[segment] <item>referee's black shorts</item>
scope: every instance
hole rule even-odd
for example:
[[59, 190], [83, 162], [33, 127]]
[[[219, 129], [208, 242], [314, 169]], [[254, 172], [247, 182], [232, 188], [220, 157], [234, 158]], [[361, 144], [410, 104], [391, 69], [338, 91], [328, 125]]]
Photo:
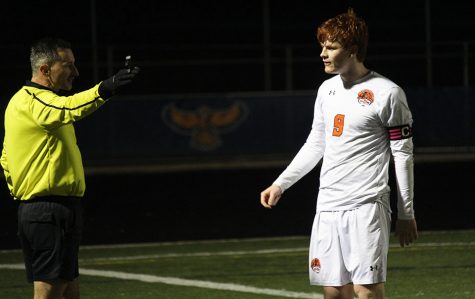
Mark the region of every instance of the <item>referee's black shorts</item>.
[[60, 279], [62, 280], [71, 281], [79, 276], [78, 265], [78, 254], [82, 231], [83, 224], [82, 215], [81, 198], [75, 197], [47, 196], [21, 202], [18, 208], [18, 235], [23, 251], [27, 277], [28, 282], [39, 281], [51, 281]]

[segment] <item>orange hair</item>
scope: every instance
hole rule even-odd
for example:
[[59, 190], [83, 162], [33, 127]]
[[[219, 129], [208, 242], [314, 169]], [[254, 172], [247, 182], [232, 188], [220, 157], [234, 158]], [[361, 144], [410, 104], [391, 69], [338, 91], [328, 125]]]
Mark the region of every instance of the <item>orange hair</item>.
[[368, 40], [368, 31], [367, 26], [364, 20], [356, 15], [352, 8], [349, 8], [347, 12], [339, 15], [324, 22], [318, 27], [316, 34], [317, 40], [322, 44], [327, 41], [335, 42], [336, 41], [340, 43], [345, 49], [349, 49], [355, 45], [357, 48], [356, 56], [359, 61], [364, 62], [366, 55]]

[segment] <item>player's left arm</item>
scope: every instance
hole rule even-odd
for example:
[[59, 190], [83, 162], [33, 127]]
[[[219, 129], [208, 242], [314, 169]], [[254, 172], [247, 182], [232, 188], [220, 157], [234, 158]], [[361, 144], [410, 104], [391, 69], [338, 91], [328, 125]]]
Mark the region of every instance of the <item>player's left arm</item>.
[[412, 136], [405, 139], [391, 141], [391, 150], [393, 155], [395, 166], [398, 200], [397, 206], [398, 214], [398, 218], [396, 224], [396, 235], [398, 236], [401, 247], [402, 246], [408, 245], [418, 238], [417, 225], [415, 218], [413, 201], [414, 195], [414, 174], [413, 155], [412, 150], [413, 146], [412, 141]]
[[382, 119], [387, 128], [390, 146], [395, 165], [396, 180], [397, 186], [397, 201], [398, 217], [396, 225], [396, 233], [402, 246], [408, 245], [417, 239], [417, 226], [414, 211], [414, 173], [413, 150], [413, 133], [412, 126], [413, 120], [404, 91], [398, 87], [390, 89], [387, 102], [381, 113]]

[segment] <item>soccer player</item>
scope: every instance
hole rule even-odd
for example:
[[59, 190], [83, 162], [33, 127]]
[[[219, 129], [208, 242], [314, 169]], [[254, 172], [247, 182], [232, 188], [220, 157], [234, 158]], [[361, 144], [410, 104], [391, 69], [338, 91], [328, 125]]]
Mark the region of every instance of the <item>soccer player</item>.
[[74, 79], [79, 75], [75, 62], [75, 58], [69, 42], [54, 38], [45, 38], [35, 43], [31, 48], [30, 58], [32, 71], [32, 77], [10, 100], [5, 112], [5, 133], [2, 154], [0, 160], [11, 195], [19, 201], [18, 214], [18, 234], [23, 251], [28, 282], [33, 282], [35, 299], [79, 299], [78, 266], [78, 253], [82, 230], [82, 219], [81, 202], [85, 189], [84, 172], [80, 152], [77, 145], [73, 123], [91, 114], [101, 106], [116, 92], [119, 87], [129, 83], [139, 72], [138, 68], [123, 69], [110, 78], [85, 91], [69, 96], [61, 96], [59, 92], [71, 90]]
[[384, 298], [391, 215], [389, 198], [388, 171], [391, 152], [394, 158], [398, 196], [398, 217], [395, 229], [402, 247], [417, 239], [417, 228], [413, 207], [413, 165], [412, 118], [403, 90], [390, 80], [364, 66], [368, 36], [366, 22], [350, 10], [326, 21], [318, 27], [316, 35], [322, 48], [321, 55], [326, 73], [336, 75], [320, 84], [316, 98], [312, 128], [305, 143], [289, 165], [271, 186], [261, 192], [260, 201], [265, 208], [272, 208], [277, 204], [283, 192], [305, 175], [323, 158], [320, 176], [320, 184], [309, 252], [309, 275], [311, 284], [323, 286], [324, 298], [353, 298], [355, 293], [359, 298]]

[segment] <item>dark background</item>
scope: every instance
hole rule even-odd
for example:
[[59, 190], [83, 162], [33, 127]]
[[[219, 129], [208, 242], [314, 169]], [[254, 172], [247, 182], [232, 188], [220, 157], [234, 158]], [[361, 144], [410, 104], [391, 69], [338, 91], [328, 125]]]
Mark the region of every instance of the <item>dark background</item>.
[[[307, 103], [290, 99], [285, 106], [275, 98], [303, 93], [307, 97], [328, 76], [323, 73], [314, 32], [316, 27], [325, 20], [345, 11], [350, 6], [367, 21], [370, 32], [367, 66], [392, 79], [406, 90], [415, 119], [416, 135], [415, 205], [420, 230], [474, 229], [472, 194], [475, 138], [472, 121], [475, 68], [475, 5], [470, 1], [247, 1], [97, 1], [19, 1], [2, 3], [0, 50], [3, 58], [1, 74], [0, 102], [2, 111], [15, 91], [30, 77], [29, 46], [33, 41], [44, 36], [59, 36], [72, 42], [80, 77], [75, 81], [74, 90], [80, 91], [105, 78], [121, 67], [125, 55], [131, 54], [142, 71], [137, 81], [124, 92], [126, 96], [76, 125], [79, 142], [87, 172], [85, 244], [290, 235], [309, 235], [318, 187], [319, 166], [287, 192], [280, 205], [271, 211], [260, 208], [258, 194], [277, 177], [304, 141], [312, 115], [290, 113], [292, 105]], [[269, 135], [251, 127], [262, 123], [252, 122], [229, 136], [222, 148], [204, 153], [188, 147], [182, 136], [163, 134], [162, 139], [147, 143], [147, 132], [155, 130], [153, 117], [147, 114], [165, 101], [184, 99], [181, 103], [222, 105], [223, 99], [233, 98], [240, 94], [252, 111], [270, 111], [263, 121], [269, 126]], [[16, 204], [9, 197], [6, 184], [0, 185], [0, 248], [19, 247], [16, 238]], [[281, 140], [282, 145], [269, 147], [259, 140]], [[286, 129], [284, 139], [280, 129], [272, 130], [273, 123]], [[154, 158], [143, 153], [157, 152]], [[126, 164], [129, 170], [117, 170]], [[126, 111], [128, 104], [135, 107]]]
[[[132, 54], [136, 63], [143, 68], [143, 76], [131, 91], [141, 94], [151, 94], [268, 91], [286, 90], [285, 49], [291, 47], [293, 59], [292, 90], [313, 90], [325, 77], [319, 56], [320, 50], [314, 34], [317, 26], [327, 19], [345, 11], [351, 7], [366, 20], [370, 31], [370, 44], [368, 52], [367, 65], [390, 78], [405, 88], [427, 86], [427, 41], [430, 45], [431, 74], [431, 87], [444, 86], [463, 86], [464, 63], [468, 65], [469, 85], [473, 85], [475, 64], [474, 51], [475, 5], [470, 1], [403, 0], [399, 1], [370, 0], [362, 1], [277, 1], [273, 0], [199, 1], [184, 0], [140, 1], [85, 0], [81, 1], [9, 1], [2, 4], [1, 32], [2, 40], [0, 47], [4, 58], [1, 77], [3, 84], [1, 94], [9, 97], [29, 75], [29, 46], [34, 40], [46, 36], [58, 36], [70, 40], [74, 46], [78, 67], [81, 74], [75, 84], [77, 91], [85, 88], [116, 70], [122, 65], [124, 56]], [[271, 68], [271, 87], [264, 85], [265, 50], [270, 50]], [[464, 61], [464, 53], [468, 54], [468, 61]], [[98, 56], [95, 63], [93, 53]]]

